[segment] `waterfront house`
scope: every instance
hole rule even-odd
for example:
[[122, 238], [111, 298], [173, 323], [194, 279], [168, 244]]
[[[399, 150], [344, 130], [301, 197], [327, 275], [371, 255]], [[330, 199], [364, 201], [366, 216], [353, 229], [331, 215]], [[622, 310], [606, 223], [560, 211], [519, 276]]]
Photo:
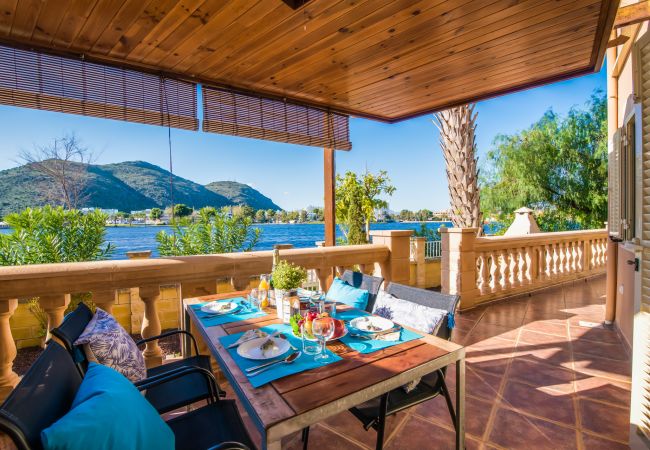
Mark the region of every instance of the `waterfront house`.
[[[323, 289], [352, 266], [397, 286], [426, 278], [426, 271], [412, 268], [411, 260], [424, 260], [426, 248], [405, 229], [372, 232], [372, 245], [335, 247], [335, 152], [353, 150], [349, 134], [349, 116], [392, 123], [454, 106], [599, 71], [609, 45], [619, 80], [636, 80], [640, 88], [645, 87], [643, 56], [647, 1], [618, 8], [618, 0], [356, 1], [325, 0], [139, 1], [12, 0], [0, 2], [0, 103], [189, 130], [223, 134], [312, 146], [323, 149], [325, 246], [281, 251], [281, 257], [311, 270]], [[625, 342], [619, 342], [617, 332], [598, 325], [604, 318], [604, 273], [608, 258], [608, 233], [605, 229], [506, 237], [477, 237], [477, 230], [446, 228], [439, 258], [442, 292], [460, 300], [451, 343], [430, 335], [415, 343], [369, 356], [353, 352], [340, 364], [254, 388], [240, 370], [225, 362], [214, 330], [198, 330], [205, 346], [196, 351], [217, 357], [221, 366], [213, 367], [229, 384], [227, 398], [237, 398], [255, 445], [269, 449], [302, 447], [300, 430], [311, 425], [311, 445], [354, 449], [383, 444], [397, 448], [489, 447], [504, 448], [615, 448], [644, 441], [641, 435], [629, 436], [629, 361]], [[21, 299], [38, 297], [50, 329], [60, 326], [72, 293], [91, 292], [94, 303], [112, 314], [130, 331], [154, 338], [165, 328], [192, 326], [191, 308], [181, 300], [247, 288], [274, 263], [271, 251], [152, 259], [143, 252], [130, 260], [0, 268], [0, 389], [8, 396], [20, 380], [13, 369]], [[386, 411], [389, 391], [448, 363], [446, 376], [457, 413], [451, 421], [443, 396], [404, 410], [374, 430], [366, 431], [347, 410], [376, 395]], [[638, 229], [630, 231], [629, 213], [637, 203], [627, 202], [624, 228], [610, 220], [610, 232], [644, 246], [644, 189], [638, 188]], [[149, 368], [159, 366], [164, 356], [156, 339], [146, 343], [144, 356]], [[621, 170], [621, 186], [636, 176], [643, 185], [646, 165], [641, 158], [636, 171]], [[631, 346], [628, 318], [635, 312], [628, 306], [615, 320]], [[646, 341], [633, 348], [634, 367], [645, 365]], [[635, 70], [621, 56], [638, 48]], [[633, 283], [642, 299], [647, 279], [637, 276]], [[644, 395], [637, 395], [633, 410], [644, 414]], [[643, 109], [633, 96], [632, 102], [641, 126]], [[193, 354], [188, 340], [183, 347], [184, 357]], [[212, 427], [194, 430], [196, 440]], [[644, 428], [632, 415], [633, 429]], [[620, 100], [627, 87], [618, 85]], [[633, 305], [625, 298], [616, 305]]]

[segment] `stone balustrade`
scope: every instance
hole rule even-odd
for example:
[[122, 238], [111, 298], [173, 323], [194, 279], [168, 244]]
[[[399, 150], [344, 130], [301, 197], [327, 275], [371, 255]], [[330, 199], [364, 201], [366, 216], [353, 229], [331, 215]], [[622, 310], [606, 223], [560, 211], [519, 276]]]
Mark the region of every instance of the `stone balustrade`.
[[[117, 306], [116, 299], [130, 292], [132, 318], [137, 315], [141, 325], [138, 329], [131, 325], [131, 332], [140, 331], [143, 337], [155, 336], [162, 331], [158, 308], [162, 289], [167, 290], [171, 284], [180, 292], [178, 299], [217, 293], [217, 286], [228, 280], [231, 288], [235, 290], [247, 289], [252, 279], [272, 270], [273, 251], [252, 252], [164, 258], [149, 258], [147, 253], [130, 255], [131, 259], [124, 260], [0, 267], [0, 398], [4, 398], [19, 380], [12, 367], [17, 351], [9, 320], [16, 310], [19, 300], [37, 297], [47, 317], [48, 331], [60, 324], [72, 294], [91, 293], [95, 304], [110, 313]], [[280, 257], [315, 272], [322, 289], [326, 289], [334, 274], [347, 268], [359, 267], [363, 272], [381, 274], [387, 281], [408, 282], [409, 266], [409, 233], [401, 231], [379, 231], [372, 244], [364, 245], [280, 250]], [[161, 363], [162, 353], [157, 341], [148, 342], [143, 352], [149, 367]], [[184, 319], [178, 301], [179, 324]]]
[[442, 267], [441, 271], [443, 292], [461, 296], [460, 309], [467, 309], [481, 303], [532, 291], [570, 280], [588, 277], [606, 271], [607, 233], [605, 229], [547, 233], [539, 233], [513, 237], [500, 236], [490, 237], [477, 237], [477, 229], [441, 228], [442, 244]]

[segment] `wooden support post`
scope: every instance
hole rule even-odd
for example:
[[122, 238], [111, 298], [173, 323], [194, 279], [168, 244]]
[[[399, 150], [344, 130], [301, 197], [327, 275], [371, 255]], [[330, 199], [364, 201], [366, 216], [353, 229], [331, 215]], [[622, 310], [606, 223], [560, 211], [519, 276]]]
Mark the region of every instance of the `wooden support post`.
[[336, 173], [335, 166], [335, 150], [331, 148], [324, 148], [324, 210], [325, 232], [325, 246], [335, 246], [336, 242], [336, 230], [335, 207], [335, 177]]

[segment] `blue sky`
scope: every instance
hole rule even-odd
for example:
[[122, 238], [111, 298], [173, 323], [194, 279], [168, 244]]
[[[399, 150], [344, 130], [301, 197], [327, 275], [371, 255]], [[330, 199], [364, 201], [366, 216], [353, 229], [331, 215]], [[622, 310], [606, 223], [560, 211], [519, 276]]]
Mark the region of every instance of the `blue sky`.
[[[173, 165], [175, 174], [203, 184], [220, 180], [233, 180], [249, 184], [268, 196], [285, 209], [296, 209], [312, 205], [322, 205], [323, 189], [322, 170], [323, 158], [322, 149], [218, 135], [209, 133], [172, 130]], [[391, 210], [427, 208], [437, 210], [449, 208], [444, 162], [438, 142], [438, 133], [429, 115], [395, 124], [385, 124], [363, 119], [351, 119], [352, 152], [337, 152], [337, 173], [349, 170], [357, 172], [387, 170], [397, 191], [389, 200]], [[55, 138], [73, 132], [98, 155], [98, 163], [142, 160], [168, 168], [167, 128], [4, 106], [0, 106], [0, 170], [18, 166], [18, 153], [22, 150], [49, 143]], [[564, 114], [574, 105], [582, 106], [596, 88], [606, 91], [605, 69], [598, 73], [481, 102], [477, 105], [478, 117], [477, 142], [479, 157], [488, 151], [496, 134], [512, 133], [528, 127], [548, 109]]]

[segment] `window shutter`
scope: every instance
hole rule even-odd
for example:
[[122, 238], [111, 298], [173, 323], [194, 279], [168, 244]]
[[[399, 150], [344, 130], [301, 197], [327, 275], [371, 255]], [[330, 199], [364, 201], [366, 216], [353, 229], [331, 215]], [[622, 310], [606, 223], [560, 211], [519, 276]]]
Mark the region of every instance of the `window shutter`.
[[198, 129], [196, 97], [196, 85], [191, 83], [124, 68], [105, 65], [43, 53], [0, 46], [0, 104], [142, 123], [194, 130]]
[[317, 108], [292, 102], [224, 89], [203, 86], [202, 90], [203, 94], [203, 131], [245, 137], [342, 150], [351, 150], [349, 134], [349, 116]]
[[650, 440], [650, 350], [648, 345], [650, 341], [650, 168], [650, 34], [646, 33], [635, 45], [634, 61], [635, 77], [635, 93], [641, 104], [642, 125], [641, 176], [641, 212], [642, 216], [641, 225], [641, 300], [640, 311], [635, 315], [634, 328], [631, 421], [640, 434]]
[[617, 236], [621, 235], [621, 189], [620, 178], [621, 170], [620, 166], [621, 160], [620, 153], [621, 147], [620, 143], [621, 135], [619, 128], [614, 135], [612, 145], [613, 150], [609, 153], [608, 158], [608, 226], [610, 234]]

